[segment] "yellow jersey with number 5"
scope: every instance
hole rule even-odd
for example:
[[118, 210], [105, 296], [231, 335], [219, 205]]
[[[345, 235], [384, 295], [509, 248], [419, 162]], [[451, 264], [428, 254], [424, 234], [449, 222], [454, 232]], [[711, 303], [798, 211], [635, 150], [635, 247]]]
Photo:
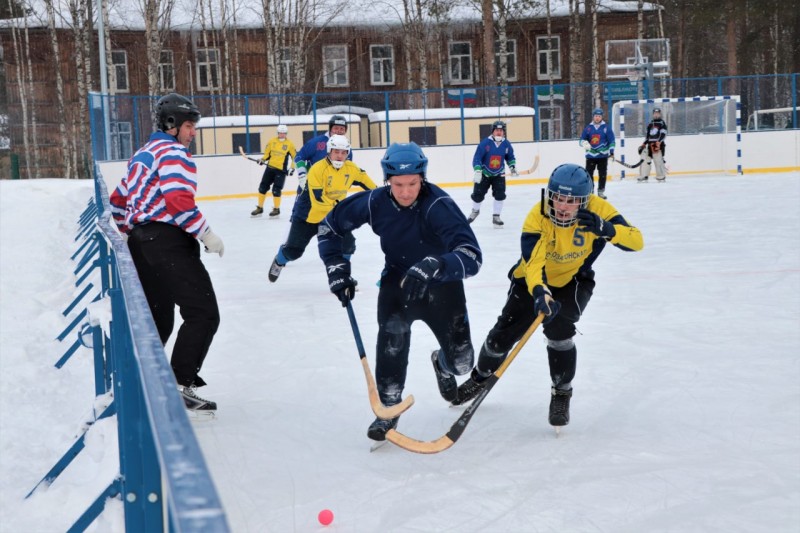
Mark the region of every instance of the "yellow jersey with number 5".
[[515, 278], [525, 278], [528, 290], [531, 294], [535, 285], [546, 285], [552, 287], [563, 287], [579, 272], [592, 270], [593, 264], [608, 242], [625, 251], [640, 251], [644, 245], [643, 238], [639, 230], [627, 222], [623, 216], [607, 201], [593, 194], [589, 198], [587, 209], [595, 213], [604, 220], [614, 225], [616, 234], [612, 239], [608, 240], [574, 224], [568, 227], [561, 227], [554, 224], [547, 214], [547, 200], [537, 203], [528, 214], [523, 225], [521, 241], [522, 256], [512, 273]]

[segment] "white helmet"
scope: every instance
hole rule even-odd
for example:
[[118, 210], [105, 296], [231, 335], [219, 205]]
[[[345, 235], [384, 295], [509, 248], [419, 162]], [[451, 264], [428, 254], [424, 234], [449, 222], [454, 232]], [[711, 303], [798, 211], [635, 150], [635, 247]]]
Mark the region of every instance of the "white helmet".
[[[333, 149], [346, 150], [349, 156], [350, 150], [350, 145], [349, 140], [346, 136], [342, 135], [331, 135], [327, 143], [327, 152], [329, 156]], [[345, 162], [341, 161], [335, 161], [331, 160], [331, 164], [337, 169], [341, 168]]]
[[288, 128], [287, 126], [283, 124], [279, 124], [277, 127], [277, 133], [280, 134], [288, 134]]

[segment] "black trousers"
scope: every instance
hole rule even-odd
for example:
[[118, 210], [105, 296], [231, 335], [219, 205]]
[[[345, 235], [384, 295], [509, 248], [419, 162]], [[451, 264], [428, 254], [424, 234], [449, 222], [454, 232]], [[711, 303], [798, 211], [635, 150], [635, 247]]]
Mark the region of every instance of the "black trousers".
[[[285, 243], [281, 246], [280, 250], [284, 257], [288, 261], [293, 261], [299, 259], [304, 253], [312, 238], [317, 235], [319, 223], [310, 223], [304, 220], [296, 219], [292, 218], [289, 234]], [[343, 253], [346, 255], [352, 255], [355, 251], [355, 238], [351, 232], [348, 232], [343, 235]]]
[[605, 158], [586, 158], [586, 169], [589, 175], [593, 177], [594, 169], [597, 168], [598, 172], [598, 190], [604, 190], [606, 185], [608, 158], [604, 157]]
[[484, 199], [490, 187], [492, 190], [492, 195], [494, 199], [501, 201], [506, 199], [506, 180], [505, 175], [491, 176], [486, 176], [485, 173], [480, 183], [473, 184], [473, 192], [470, 198], [477, 203], [481, 203]]
[[178, 384], [186, 386], [201, 386], [206, 384], [198, 375], [220, 322], [219, 310], [211, 279], [200, 258], [200, 245], [197, 240], [176, 226], [162, 223], [150, 223], [135, 227], [129, 235], [128, 245], [162, 343], [166, 344], [174, 328], [174, 312], [177, 304], [184, 322], [180, 327], [171, 358], [171, 364]]
[[406, 304], [405, 297], [400, 287], [401, 273], [391, 271], [382, 275], [378, 300], [378, 323], [379, 327], [376, 350], [376, 381], [381, 401], [386, 405], [393, 405], [400, 402], [406, 379], [411, 337], [411, 326], [414, 321], [421, 320], [432, 330], [443, 353], [440, 359], [447, 366], [446, 370], [457, 375], [464, 375], [472, 369], [474, 358], [464, 287], [461, 281], [436, 284], [429, 287], [427, 299]]
[[[507, 299], [500, 315], [486, 338], [478, 363], [478, 368], [481, 373], [488, 374], [497, 370], [514, 345], [519, 341], [535, 319], [533, 296], [528, 292], [525, 280], [512, 277]], [[561, 304], [560, 312], [549, 322], [543, 326], [544, 336], [551, 341], [567, 341], [577, 333], [575, 327], [592, 296], [595, 284], [594, 272], [577, 275], [564, 286], [559, 288], [551, 287], [552, 297]], [[550, 356], [550, 372], [554, 382], [559, 382], [560, 376], [569, 375], [574, 376], [575, 356], [565, 363], [573, 368], [560, 368]]]
[[267, 165], [262, 177], [258, 190], [259, 194], [265, 194], [272, 186], [272, 195], [275, 197], [280, 197], [286, 180], [286, 173], [279, 169], [276, 169]]

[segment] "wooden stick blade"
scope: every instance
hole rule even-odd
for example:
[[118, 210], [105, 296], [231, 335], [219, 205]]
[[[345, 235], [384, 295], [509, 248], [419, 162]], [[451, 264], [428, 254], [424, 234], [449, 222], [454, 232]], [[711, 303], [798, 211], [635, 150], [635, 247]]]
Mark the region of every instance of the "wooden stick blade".
[[538, 167], [540, 158], [540, 157], [539, 153], [535, 156], [535, 160], [531, 168], [527, 170], [525, 170], [519, 173], [520, 176], [529, 175], [535, 172]]
[[408, 451], [423, 454], [433, 454], [441, 452], [451, 447], [455, 442], [445, 435], [434, 441], [420, 441], [407, 436], [391, 428], [386, 434], [387, 440], [400, 447]]
[[413, 395], [409, 395], [399, 403], [392, 406], [386, 406], [382, 404], [379, 397], [376, 384], [371, 372], [366, 357], [362, 357], [361, 360], [367, 383], [370, 403], [373, 411], [377, 417], [386, 420], [398, 417], [412, 406], [415, 400]]

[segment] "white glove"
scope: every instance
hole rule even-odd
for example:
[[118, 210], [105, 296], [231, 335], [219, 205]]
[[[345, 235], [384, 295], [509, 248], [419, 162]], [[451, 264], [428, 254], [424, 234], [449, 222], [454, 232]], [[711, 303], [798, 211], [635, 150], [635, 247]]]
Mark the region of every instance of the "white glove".
[[307, 180], [307, 172], [305, 168], [299, 168], [297, 172], [298, 176], [298, 186], [301, 190], [305, 189], [306, 184]]
[[483, 176], [482, 170], [475, 170], [474, 172], [473, 179], [474, 183], [479, 184], [481, 183]]
[[224, 244], [221, 238], [211, 231], [209, 226], [200, 239], [204, 245], [206, 253], [218, 253], [221, 258], [224, 253]]
[[580, 144], [584, 149], [584, 150], [588, 151], [591, 149], [591, 145], [589, 141], [586, 140], [582, 140]]

